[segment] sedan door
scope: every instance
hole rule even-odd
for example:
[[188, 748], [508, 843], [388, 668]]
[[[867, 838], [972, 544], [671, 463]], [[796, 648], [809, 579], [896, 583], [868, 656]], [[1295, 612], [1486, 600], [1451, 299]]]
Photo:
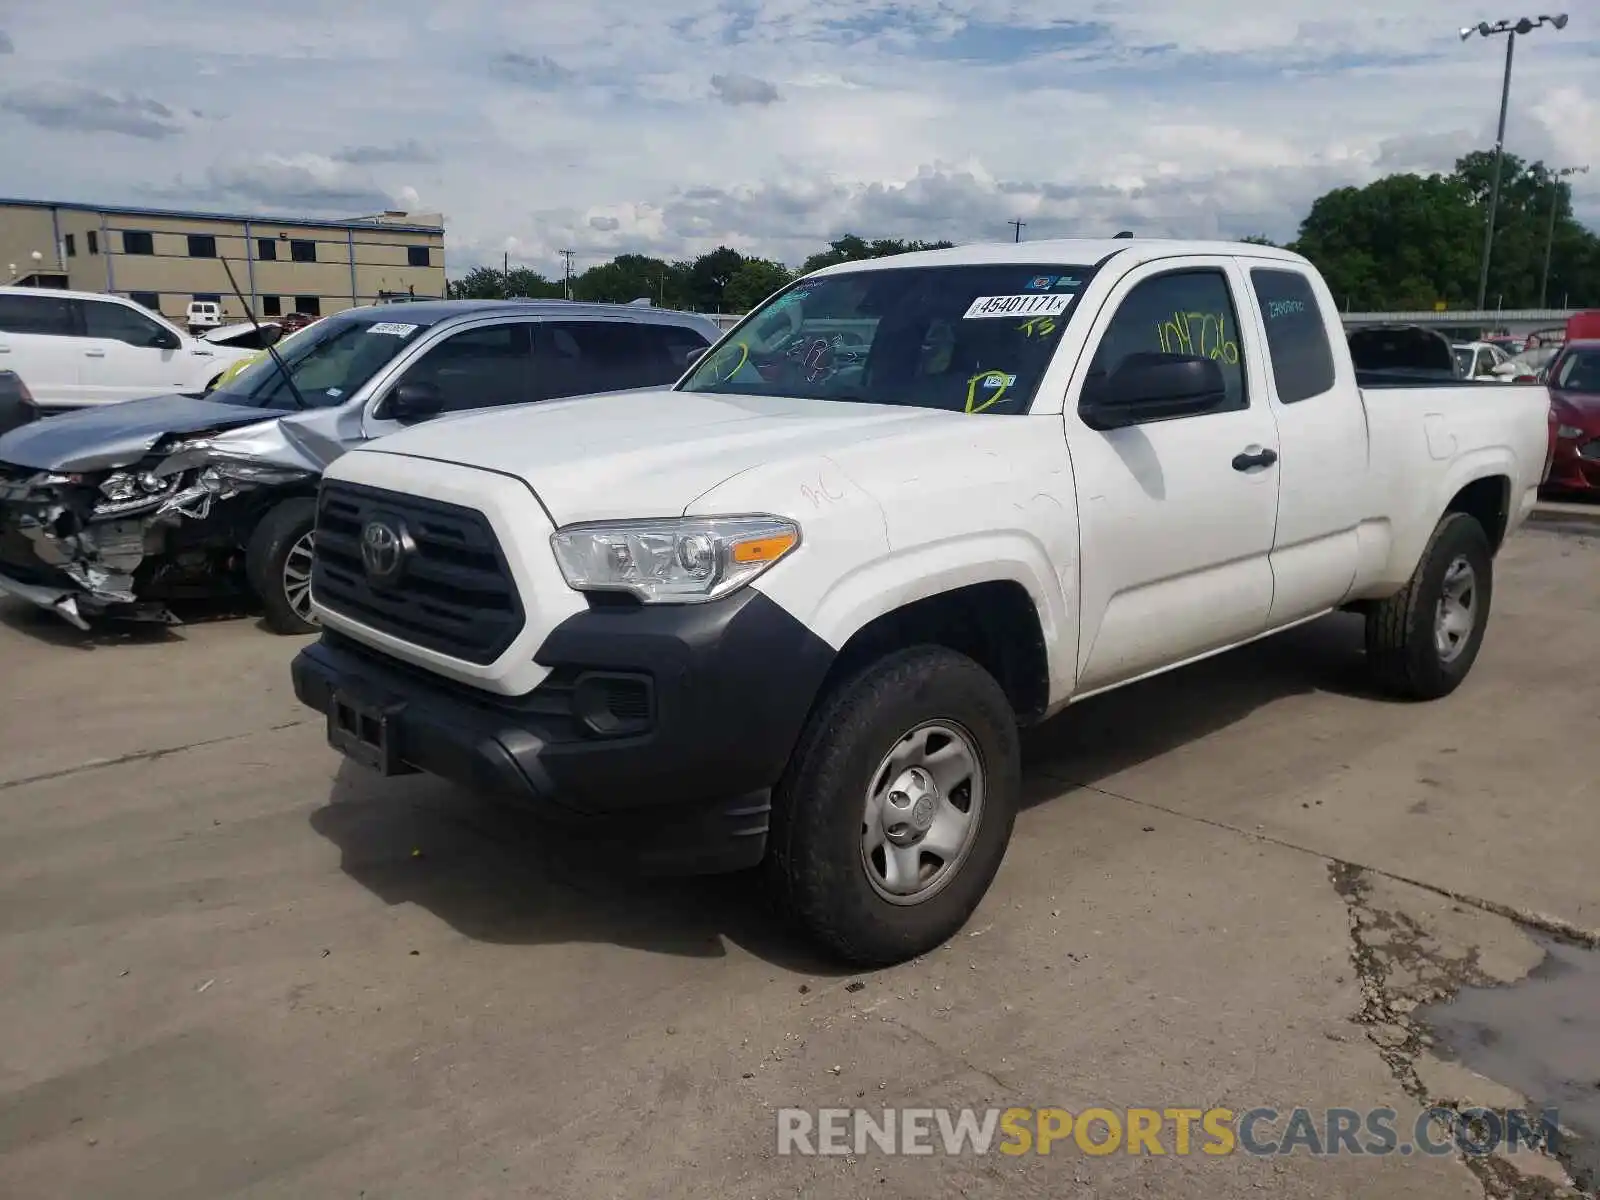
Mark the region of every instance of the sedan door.
[[84, 365], [83, 382], [87, 400], [92, 403], [108, 403], [179, 391], [196, 390], [206, 381], [195, 379], [196, 367], [176, 333], [130, 306], [111, 301], [80, 300], [85, 337], [81, 343]]
[[392, 398], [399, 388], [414, 384], [437, 395], [437, 416], [528, 402], [533, 399], [531, 362], [532, 326], [528, 321], [501, 321], [467, 326], [426, 343], [373, 403], [363, 426], [368, 438], [381, 437], [415, 422], [399, 414]]
[[[1102, 689], [1264, 633], [1273, 599], [1272, 552], [1278, 502], [1278, 435], [1257, 348], [1239, 320], [1244, 284], [1236, 262], [1220, 258], [1189, 260], [1178, 270], [1158, 260], [1128, 273], [1096, 316], [1090, 335], [1093, 358], [1078, 370], [1065, 417], [1077, 488], [1081, 545], [1080, 692]], [[1221, 368], [1227, 399], [1212, 411], [1100, 431], [1085, 423], [1077, 407], [1085, 386], [1098, 389], [1129, 356], [1144, 354], [1210, 357]]]

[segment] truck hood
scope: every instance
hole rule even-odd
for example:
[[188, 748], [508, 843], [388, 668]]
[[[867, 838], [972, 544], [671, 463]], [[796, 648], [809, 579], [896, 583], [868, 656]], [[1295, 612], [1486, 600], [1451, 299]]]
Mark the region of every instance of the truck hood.
[[820, 456], [922, 427], [970, 440], [974, 433], [973, 417], [941, 410], [777, 397], [705, 394], [656, 389], [578, 398], [446, 419], [386, 437], [351, 454], [389, 453], [476, 467], [522, 479], [535, 491], [558, 526], [583, 521], [677, 515], [718, 484], [748, 469], [795, 457]]
[[0, 436], [0, 462], [41, 471], [89, 471], [128, 466], [146, 456], [163, 437], [233, 428], [282, 416], [280, 412], [217, 402], [180, 394], [173, 394], [88, 408], [36, 421]]

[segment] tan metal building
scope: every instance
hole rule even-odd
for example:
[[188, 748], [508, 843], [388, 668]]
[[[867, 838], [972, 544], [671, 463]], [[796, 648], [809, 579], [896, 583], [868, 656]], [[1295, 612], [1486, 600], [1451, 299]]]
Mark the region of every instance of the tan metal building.
[[445, 293], [444, 222], [438, 214], [394, 212], [336, 221], [0, 199], [0, 282], [113, 293], [130, 297], [182, 324], [191, 300], [218, 300], [226, 322], [246, 318], [228, 282], [224, 259], [258, 319], [298, 312], [320, 316], [401, 293], [436, 299]]

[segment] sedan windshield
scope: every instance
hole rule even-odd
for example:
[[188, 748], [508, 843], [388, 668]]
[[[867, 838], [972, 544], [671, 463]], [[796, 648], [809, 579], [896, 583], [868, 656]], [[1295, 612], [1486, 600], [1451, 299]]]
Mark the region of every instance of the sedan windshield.
[[1584, 394], [1600, 395], [1600, 348], [1592, 349], [1585, 348], [1567, 353], [1554, 368], [1549, 384], [1559, 390]]
[[934, 408], [970, 413], [1015, 414], [1027, 412], [1078, 296], [1092, 273], [1091, 268], [1044, 264], [989, 264], [981, 265], [881, 267], [803, 279], [753, 312], [678, 387], [689, 392], [775, 396]]
[[319, 321], [280, 343], [277, 350], [295, 385], [290, 389], [273, 357], [267, 353], [206, 397], [215, 401], [257, 408], [290, 409], [297, 407], [295, 391], [309, 408], [338, 407], [427, 327], [416, 323], [382, 322], [335, 316]]

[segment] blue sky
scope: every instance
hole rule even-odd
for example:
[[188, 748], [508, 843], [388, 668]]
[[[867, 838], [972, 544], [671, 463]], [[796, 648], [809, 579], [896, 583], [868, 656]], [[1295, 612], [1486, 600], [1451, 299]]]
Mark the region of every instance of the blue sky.
[[[661, 0], [538, 0], [534, 3], [278, 0], [249, 10], [214, 0], [146, 0], [136, 7], [99, 0], [0, 0], [0, 195], [340, 216], [394, 207], [445, 213], [453, 269], [502, 257], [554, 274], [562, 246], [575, 249], [580, 267], [624, 250], [686, 256], [723, 243], [795, 264], [839, 232], [970, 241], [1009, 236], [1008, 220], [1026, 221], [1025, 235], [1292, 235], [1312, 198], [1329, 188], [1397, 170], [1445, 170], [1460, 152], [1492, 143], [1504, 40], [1457, 39], [1458, 25], [1522, 13], [1474, 9], [1475, 0]], [[1600, 228], [1600, 12], [1591, 0], [1567, 0], [1572, 24], [1519, 40], [1508, 149], [1559, 165], [1594, 164], [1576, 183], [1579, 214]]]

